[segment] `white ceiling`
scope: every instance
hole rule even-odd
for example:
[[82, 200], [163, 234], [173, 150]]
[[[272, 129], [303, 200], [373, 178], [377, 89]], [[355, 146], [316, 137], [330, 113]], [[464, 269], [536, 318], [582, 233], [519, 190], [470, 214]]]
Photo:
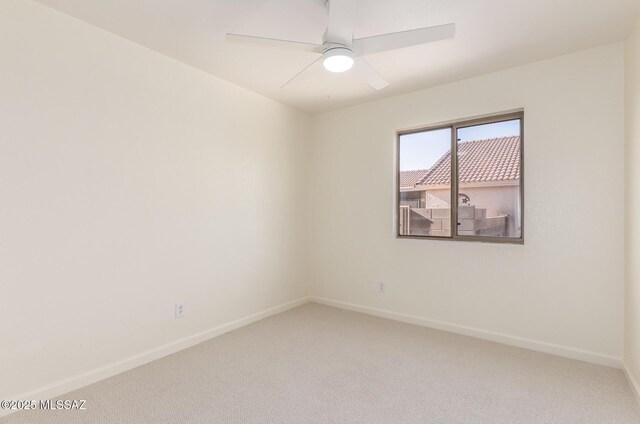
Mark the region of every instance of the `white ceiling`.
[[305, 111], [318, 112], [423, 88], [515, 66], [623, 39], [627, 34], [638, 11], [640, 0], [358, 0], [355, 38], [455, 22], [456, 38], [450, 40], [367, 56], [367, 60], [390, 82], [390, 86], [378, 93], [348, 74], [331, 74], [318, 67], [309, 75], [283, 90], [280, 86], [316, 58], [312, 54], [225, 43], [225, 34], [229, 32], [321, 43], [328, 17], [322, 0], [37, 0], [42, 3], [229, 81]]

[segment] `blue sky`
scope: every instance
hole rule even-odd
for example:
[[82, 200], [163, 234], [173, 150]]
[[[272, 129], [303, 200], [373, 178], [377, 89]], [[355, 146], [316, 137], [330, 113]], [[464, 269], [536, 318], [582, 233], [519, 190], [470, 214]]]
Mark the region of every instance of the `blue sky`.
[[[404, 135], [400, 137], [400, 171], [419, 169], [426, 169], [431, 167], [439, 158], [450, 150], [451, 138], [451, 129], [442, 129], [438, 130]], [[463, 128], [458, 130], [458, 138], [461, 142], [489, 138], [519, 135], [520, 131], [520, 120], [508, 121]]]

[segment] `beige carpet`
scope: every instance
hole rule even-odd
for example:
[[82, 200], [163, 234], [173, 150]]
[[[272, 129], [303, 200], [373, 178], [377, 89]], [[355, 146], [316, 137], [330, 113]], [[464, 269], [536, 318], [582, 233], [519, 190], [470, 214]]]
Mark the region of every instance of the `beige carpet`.
[[308, 304], [251, 325], [165, 358], [68, 394], [63, 399], [87, 399], [86, 411], [22, 411], [1, 419], [2, 423], [58, 424], [187, 423], [413, 423], [569, 423], [640, 423], [638, 407], [620, 370], [590, 364], [314, 304]]

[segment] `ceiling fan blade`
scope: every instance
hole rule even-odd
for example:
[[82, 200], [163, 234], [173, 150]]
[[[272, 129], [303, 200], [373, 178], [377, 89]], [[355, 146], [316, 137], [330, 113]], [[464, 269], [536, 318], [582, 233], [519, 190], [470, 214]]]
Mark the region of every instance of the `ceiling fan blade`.
[[323, 56], [320, 56], [296, 74], [286, 82], [280, 87], [282, 89], [289, 85], [292, 82], [298, 78], [313, 67], [322, 57]]
[[235, 42], [276, 48], [293, 50], [306, 52], [321, 53], [323, 52], [323, 45], [302, 42], [267, 38], [247, 35], [228, 33], [226, 37], [227, 42]]
[[328, 24], [324, 39], [331, 43], [342, 44], [346, 46], [351, 46], [353, 35], [353, 29], [355, 24], [356, 10], [356, 0], [328, 0], [329, 17]]
[[362, 80], [371, 87], [376, 90], [381, 90], [390, 84], [380, 75], [376, 69], [363, 58], [362, 57], [356, 59], [353, 69], [354, 75]]
[[447, 39], [452, 38], [455, 33], [455, 24], [450, 24], [428, 27], [412, 30], [386, 34], [363, 38], [353, 40], [353, 49], [356, 55], [359, 56], [403, 48]]

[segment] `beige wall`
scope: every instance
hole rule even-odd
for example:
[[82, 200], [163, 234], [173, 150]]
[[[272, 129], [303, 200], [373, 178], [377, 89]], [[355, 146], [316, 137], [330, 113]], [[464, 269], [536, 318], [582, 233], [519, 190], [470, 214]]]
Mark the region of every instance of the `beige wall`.
[[[622, 205], [624, 201], [623, 147], [624, 59], [622, 42], [413, 93], [314, 116], [312, 120], [314, 142], [312, 147], [313, 203], [322, 207], [313, 208], [312, 261], [314, 296], [397, 313], [480, 333], [499, 339], [527, 340], [545, 348], [564, 347], [579, 356], [617, 365], [623, 349], [623, 261], [624, 233]], [[517, 109], [525, 109], [525, 217], [526, 239], [524, 246], [459, 242], [397, 239], [395, 235], [394, 148], [396, 130]], [[387, 282], [387, 292], [381, 296], [374, 288], [377, 281]], [[367, 196], [360, 196], [362, 185], [362, 176], [366, 176]]]
[[[25, 0], [0, 1], [0, 284], [0, 399], [12, 398], [184, 338], [305, 295], [305, 209], [305, 171], [308, 116], [38, 4]], [[181, 320], [173, 320], [175, 301], [185, 301], [187, 313]]]
[[[468, 195], [470, 197], [471, 205], [475, 205], [477, 208], [486, 209], [487, 217], [493, 217], [506, 214], [509, 216], [509, 234], [516, 236], [516, 227], [519, 227], [520, 215], [519, 207], [520, 199], [519, 186], [510, 185], [508, 186], [460, 187], [459, 193]], [[450, 203], [451, 195], [450, 190], [430, 190], [429, 192], [445, 202]]]
[[624, 358], [627, 369], [635, 380], [636, 394], [640, 394], [640, 337], [640, 226], [638, 221], [640, 215], [640, 86], [640, 19], [625, 45], [625, 77], [626, 123], [626, 161], [625, 165], [626, 173], [626, 262], [625, 346]]

